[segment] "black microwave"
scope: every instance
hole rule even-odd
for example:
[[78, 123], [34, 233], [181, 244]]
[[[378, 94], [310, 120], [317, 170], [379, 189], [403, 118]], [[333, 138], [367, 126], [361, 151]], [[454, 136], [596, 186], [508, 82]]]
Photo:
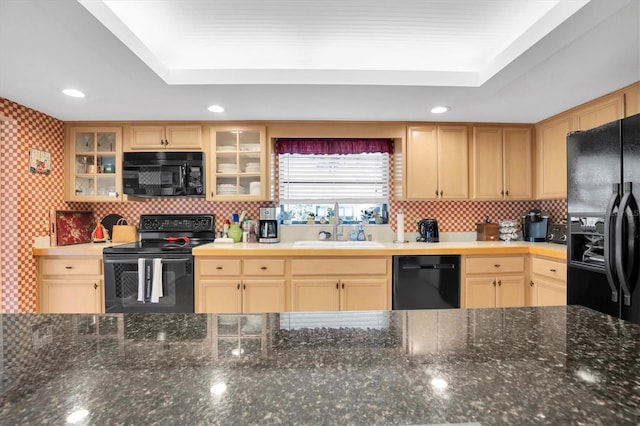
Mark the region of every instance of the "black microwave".
[[200, 152], [124, 152], [123, 157], [123, 190], [124, 194], [146, 197], [205, 197], [205, 168], [204, 153]]

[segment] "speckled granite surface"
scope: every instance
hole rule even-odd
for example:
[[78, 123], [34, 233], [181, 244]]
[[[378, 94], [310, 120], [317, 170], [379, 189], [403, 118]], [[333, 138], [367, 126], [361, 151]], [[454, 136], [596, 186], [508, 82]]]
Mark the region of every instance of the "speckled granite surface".
[[640, 420], [640, 327], [577, 306], [474, 310], [264, 314], [247, 316], [134, 314], [88, 315], [0, 315], [2, 334], [2, 385], [0, 399], [0, 424], [64, 424], [77, 418], [77, 424], [168, 425], [216, 424], [233, 425], [258, 424], [433, 424], [454, 423], [527, 425], [556, 424], [638, 424]]

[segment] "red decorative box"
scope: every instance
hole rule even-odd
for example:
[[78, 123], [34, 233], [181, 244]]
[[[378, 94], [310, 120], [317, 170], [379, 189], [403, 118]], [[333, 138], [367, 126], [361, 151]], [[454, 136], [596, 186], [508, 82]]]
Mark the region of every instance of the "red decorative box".
[[51, 246], [60, 246], [92, 242], [92, 232], [95, 227], [92, 211], [80, 211], [58, 210], [52, 210], [50, 216]]

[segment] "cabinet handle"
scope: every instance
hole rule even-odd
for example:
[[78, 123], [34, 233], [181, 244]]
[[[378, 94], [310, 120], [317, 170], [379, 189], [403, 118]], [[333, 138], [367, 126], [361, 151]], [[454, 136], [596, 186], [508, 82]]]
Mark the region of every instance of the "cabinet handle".
[[532, 281], [530, 281], [530, 287], [533, 287], [534, 286], [534, 282]]
[[550, 272], [554, 272], [555, 274], [556, 270], [556, 269], [551, 268], [550, 271]]
[[339, 289], [339, 282], [337, 282], [336, 285], [336, 289]]
[[498, 280], [498, 286], [501, 286], [501, 280]]
[[503, 189], [501, 192], [501, 196], [502, 194], [504, 197], [505, 193]]
[[65, 266], [65, 268], [69, 270], [74, 268], [71, 266]]
[[442, 198], [443, 194], [443, 190], [440, 190], [440, 195]]
[[509, 190], [507, 190], [505, 194], [507, 195], [505, 196], [509, 196]]
[[221, 270], [224, 268], [221, 266], [217, 266], [216, 268], [217, 270]]
[[438, 190], [435, 191], [435, 195], [437, 198], [438, 194]]
[[266, 266], [261, 266], [260, 270], [261, 269], [262, 270], [266, 270], [269, 268]]
[[238, 282], [237, 286], [237, 290], [240, 290], [240, 285]]
[[492, 284], [495, 288], [496, 285], [496, 283], [495, 279], [492, 283]]
[[246, 290], [246, 284], [243, 284], [243, 290]]
[[499, 264], [494, 264], [494, 267], [498, 268], [502, 265]]
[[342, 289], [346, 288], [345, 287], [344, 283], [341, 284]]
[[94, 289], [98, 290], [96, 289], [98, 289], [98, 284], [96, 283], [94, 283]]

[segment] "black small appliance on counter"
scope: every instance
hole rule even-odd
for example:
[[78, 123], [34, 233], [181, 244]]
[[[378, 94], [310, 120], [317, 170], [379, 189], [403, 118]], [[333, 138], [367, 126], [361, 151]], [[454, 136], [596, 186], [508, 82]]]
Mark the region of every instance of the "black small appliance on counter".
[[417, 236], [416, 241], [421, 242], [439, 242], [439, 233], [438, 224], [436, 219], [423, 219], [418, 222], [418, 231], [419, 235]]
[[549, 219], [549, 215], [536, 209], [534, 209], [522, 216], [522, 222], [523, 240], [531, 242], [544, 242], [547, 240]]

